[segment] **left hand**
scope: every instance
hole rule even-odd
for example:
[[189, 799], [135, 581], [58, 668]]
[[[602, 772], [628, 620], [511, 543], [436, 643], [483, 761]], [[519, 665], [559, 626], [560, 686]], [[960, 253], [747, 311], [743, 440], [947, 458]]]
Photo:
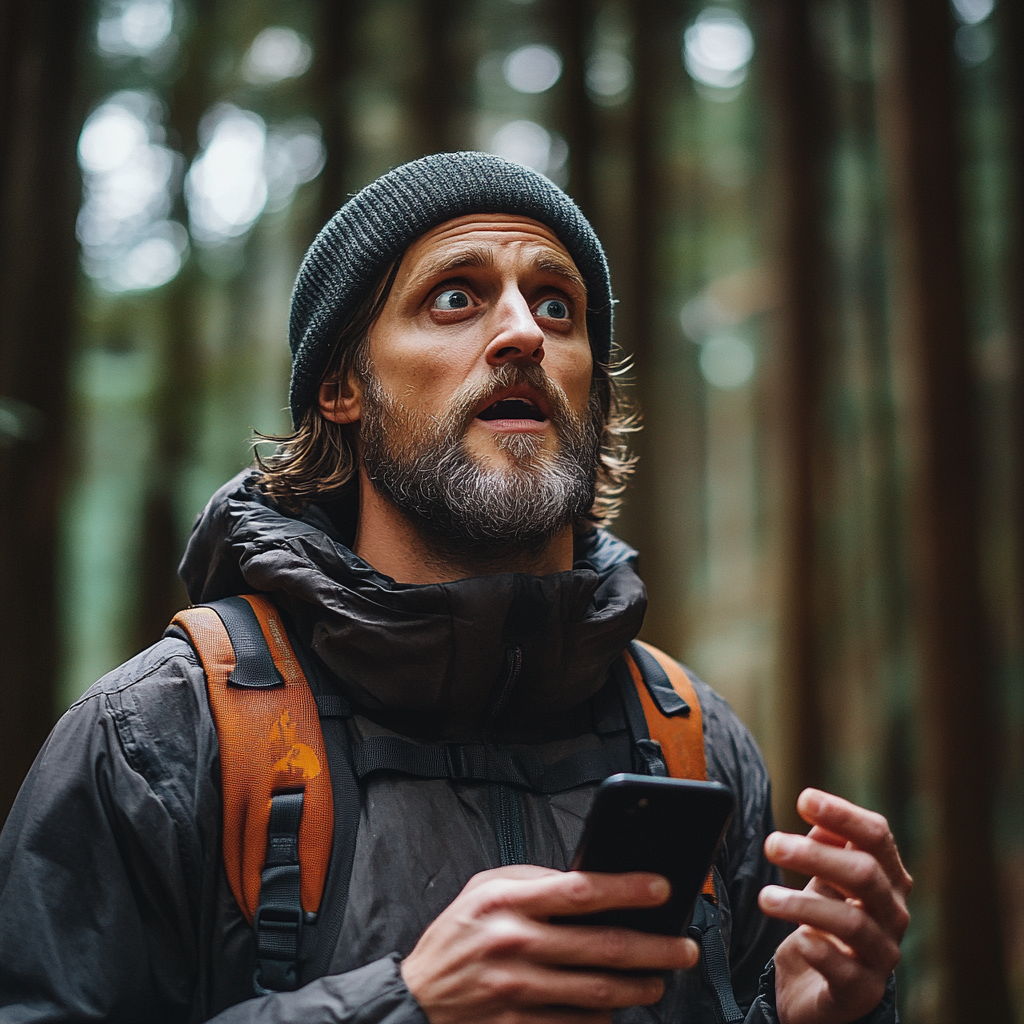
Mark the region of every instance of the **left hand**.
[[765, 854], [775, 865], [813, 877], [802, 891], [771, 885], [761, 890], [758, 903], [765, 914], [800, 926], [779, 945], [775, 955], [777, 1007], [781, 1024], [849, 1024], [872, 1010], [881, 1000], [889, 977], [900, 958], [899, 944], [910, 921], [906, 900], [913, 883], [902, 863], [886, 818], [837, 797], [814, 789], [803, 790], [796, 805], [801, 817], [814, 827], [806, 837], [774, 831], [765, 841]]

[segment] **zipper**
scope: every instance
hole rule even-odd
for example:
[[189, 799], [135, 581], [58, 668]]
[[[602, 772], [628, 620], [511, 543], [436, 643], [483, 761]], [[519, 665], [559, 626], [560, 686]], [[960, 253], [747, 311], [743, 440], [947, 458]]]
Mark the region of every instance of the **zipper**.
[[[526, 842], [518, 791], [513, 787], [498, 783], [490, 783], [489, 788], [492, 817], [498, 843], [502, 866], [526, 863]], [[495, 742], [494, 726], [508, 702], [520, 675], [522, 664], [522, 650], [517, 644], [507, 647], [503, 681], [488, 712], [485, 738], [489, 744]]]

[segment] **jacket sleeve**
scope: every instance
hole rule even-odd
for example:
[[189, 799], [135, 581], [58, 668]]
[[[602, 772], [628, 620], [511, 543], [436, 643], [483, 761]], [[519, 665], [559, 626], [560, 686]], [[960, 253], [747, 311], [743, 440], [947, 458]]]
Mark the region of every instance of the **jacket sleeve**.
[[[26, 779], [0, 840], [0, 1021], [183, 1024], [211, 1017], [211, 972], [233, 969], [229, 964], [212, 965], [211, 949], [216, 940], [217, 880], [221, 871], [219, 765], [215, 733], [206, 703], [204, 674], [191, 648], [178, 640], [165, 640], [100, 681], [57, 724]], [[322, 978], [297, 991], [238, 1002], [211, 1018], [222, 1024], [291, 1021], [427, 1024], [420, 1008], [403, 983], [396, 956], [343, 975]]]
[[219, 1014], [210, 1024], [342, 1024], [428, 1024], [426, 1016], [404, 983], [399, 967], [400, 957], [395, 954], [344, 974], [323, 977], [294, 992], [280, 993], [243, 1002]]
[[[774, 966], [770, 965], [761, 980], [760, 991], [743, 1024], [780, 1024], [775, 1000], [774, 977]], [[857, 1020], [852, 1024], [900, 1024], [896, 1006], [896, 988], [895, 975], [890, 975], [881, 1002], [870, 1012]]]

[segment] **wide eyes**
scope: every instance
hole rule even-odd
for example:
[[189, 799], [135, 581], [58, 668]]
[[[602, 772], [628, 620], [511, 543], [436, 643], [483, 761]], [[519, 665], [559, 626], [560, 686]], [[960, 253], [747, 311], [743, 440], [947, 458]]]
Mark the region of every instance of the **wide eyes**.
[[569, 311], [566, 303], [558, 299], [547, 299], [540, 303], [536, 310], [536, 314], [543, 317], [554, 319], [566, 319], [569, 315]]
[[[454, 311], [468, 308], [472, 303], [470, 296], [465, 290], [454, 288], [445, 290], [438, 294], [433, 303], [433, 308], [442, 311]], [[559, 320], [568, 318], [570, 314], [567, 303], [559, 299], [551, 298], [542, 301], [535, 309], [535, 315], [546, 318]]]
[[470, 304], [470, 299], [468, 295], [465, 291], [458, 289], [448, 289], [439, 294], [434, 301], [434, 308], [441, 310], [457, 310], [467, 308]]

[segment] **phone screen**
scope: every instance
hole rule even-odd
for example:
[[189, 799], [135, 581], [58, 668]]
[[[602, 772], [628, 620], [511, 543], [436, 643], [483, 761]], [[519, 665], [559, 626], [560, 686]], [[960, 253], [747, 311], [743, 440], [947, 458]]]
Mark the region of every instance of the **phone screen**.
[[621, 774], [607, 779], [598, 789], [572, 864], [573, 869], [614, 873], [640, 871], [657, 873], [667, 878], [672, 888], [669, 899], [662, 907], [614, 910], [562, 919], [572, 923], [603, 924], [668, 935], [680, 935], [689, 922], [695, 902], [723, 838], [736, 802], [730, 789], [718, 783]]

